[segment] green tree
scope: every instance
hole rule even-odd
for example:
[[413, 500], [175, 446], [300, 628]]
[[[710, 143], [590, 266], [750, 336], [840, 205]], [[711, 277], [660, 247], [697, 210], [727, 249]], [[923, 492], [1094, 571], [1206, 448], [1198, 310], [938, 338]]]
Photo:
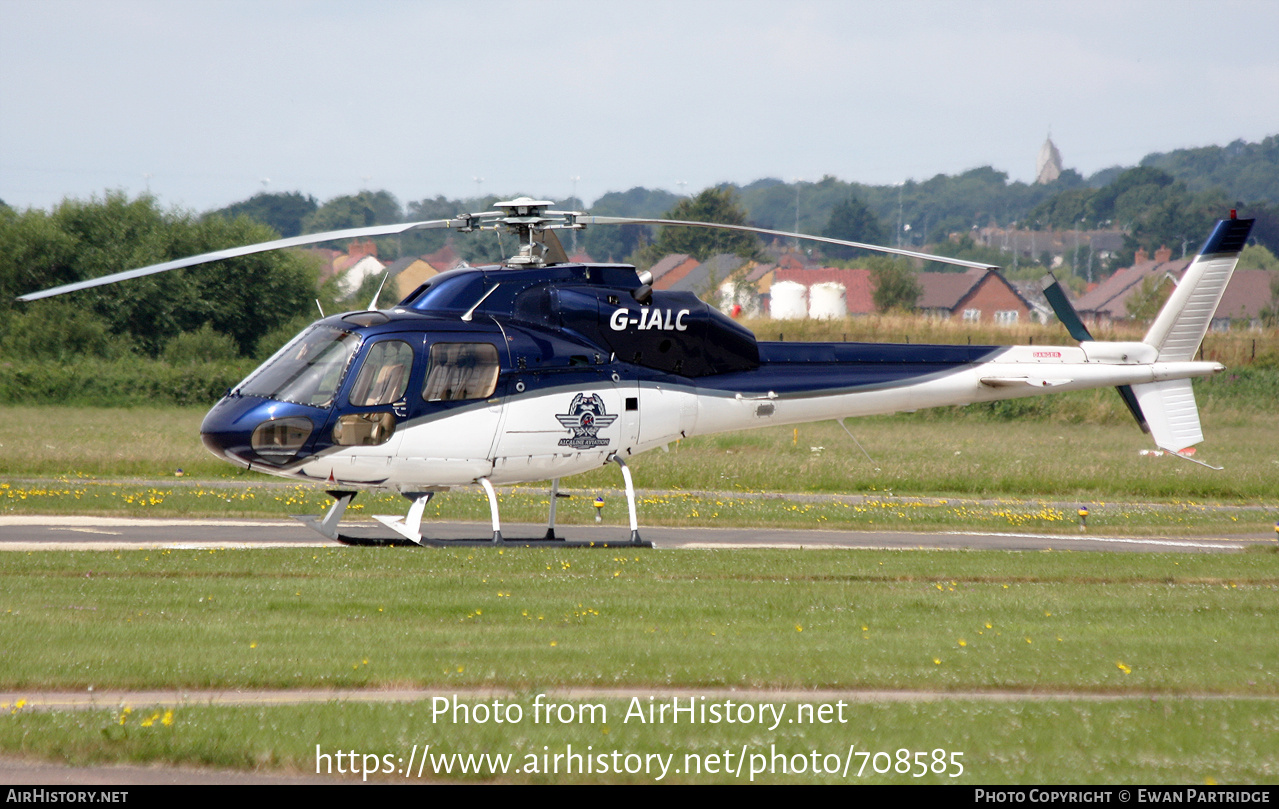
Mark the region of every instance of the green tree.
[[[338, 230], [394, 224], [404, 221], [404, 213], [397, 199], [390, 192], [365, 190], [353, 195], [344, 195], [328, 200], [304, 221], [303, 229], [305, 233], [318, 233]], [[375, 238], [379, 258], [393, 260], [401, 255], [402, 240], [398, 236]], [[458, 212], [453, 210], [450, 216]]]
[[1167, 276], [1160, 275], [1144, 278], [1138, 289], [1130, 296], [1125, 305], [1129, 317], [1138, 320], [1152, 320], [1158, 313], [1171, 294], [1175, 285]]
[[155, 357], [176, 334], [198, 329], [204, 324], [234, 339], [241, 353], [251, 353], [262, 335], [311, 307], [318, 268], [308, 256], [290, 251], [275, 251], [135, 279], [54, 298], [41, 307], [13, 302], [15, 295], [201, 253], [275, 239], [277, 233], [244, 217], [233, 220], [213, 216], [200, 221], [186, 212], [161, 210], [150, 196], [130, 199], [120, 192], [90, 201], [66, 200], [50, 212], [33, 209], [0, 217], [0, 311], [16, 306], [20, 312], [40, 311], [48, 322], [71, 318], [78, 312], [88, 312], [107, 325], [109, 332]]
[[273, 228], [284, 238], [290, 238], [301, 234], [304, 222], [317, 211], [318, 206], [315, 198], [298, 192], [278, 193], [264, 193], [259, 193], [248, 199], [211, 212], [205, 216], [220, 215], [231, 220], [242, 215]]
[[[462, 258], [473, 265], [495, 263], [507, 257], [513, 250], [514, 242], [491, 231], [464, 235], [441, 229], [415, 231], [397, 236], [378, 239], [379, 255], [388, 258], [394, 253], [402, 256], [431, 254], [450, 243]], [[490, 196], [479, 199], [451, 199], [438, 195], [433, 198], [426, 198], [408, 204], [408, 211], [405, 221], [425, 221], [455, 218], [459, 214], [489, 210], [500, 197]]]
[[[751, 260], [760, 255], [759, 241], [756, 234], [712, 228], [673, 226], [663, 226], [659, 231], [656, 242], [640, 251], [643, 256], [638, 260], [649, 266], [665, 255], [673, 253], [687, 254], [701, 261], [719, 253], [731, 253]], [[661, 218], [735, 225], [748, 225], [746, 213], [739, 205], [731, 188], [708, 188], [694, 198], [682, 200]]]
[[399, 203], [394, 196], [385, 190], [377, 191], [364, 190], [354, 195], [339, 196], [327, 201], [305, 220], [304, 229], [306, 233], [318, 233], [327, 231], [397, 223], [403, 221], [403, 212]]
[[1272, 135], [1255, 144], [1237, 140], [1225, 146], [1213, 146], [1176, 150], [1172, 152], [1150, 154], [1142, 159], [1140, 164], [1161, 170], [1183, 182], [1192, 193], [1206, 191], [1218, 188], [1227, 189], [1230, 197], [1260, 202], [1279, 203], [1279, 135]]
[[1091, 214], [1090, 202], [1097, 192], [1093, 189], [1082, 186], [1066, 190], [1039, 204], [1026, 215], [1027, 220], [1063, 230], [1082, 228], [1081, 222], [1088, 222]]
[[871, 272], [873, 291], [873, 299], [876, 309], [881, 313], [896, 310], [912, 311], [922, 291], [919, 285], [917, 273], [906, 259], [883, 256], [877, 256], [865, 259], [865, 265]]
[[113, 360], [129, 355], [133, 347], [129, 337], [112, 334], [109, 323], [94, 312], [54, 301], [42, 300], [25, 305], [0, 320], [0, 354], [6, 361], [21, 362], [33, 360], [63, 362], [84, 357], [91, 357]]
[[[854, 196], [849, 196], [834, 207], [829, 220], [820, 235], [827, 237], [876, 245], [883, 245], [887, 239], [881, 222], [861, 200]], [[832, 245], [824, 245], [822, 249], [826, 254], [838, 259], [848, 259], [858, 255], [863, 255], [868, 251]]]
[[1251, 244], [1244, 247], [1238, 262], [1237, 269], [1261, 269], [1273, 272], [1279, 272], [1279, 259], [1272, 251], [1261, 245]]
[[[1153, 198], [1155, 189], [1167, 188], [1175, 182], [1174, 178], [1165, 172], [1149, 167], [1139, 167], [1124, 171], [1111, 182], [1098, 190], [1090, 199], [1088, 205], [1088, 220], [1095, 222], [1114, 221], [1121, 226], [1127, 224], [1122, 221], [1123, 214], [1131, 215], [1137, 206], [1134, 201], [1142, 198], [1149, 199]], [[1121, 208], [1118, 203], [1120, 198], [1135, 191], [1135, 196], [1131, 196]]]
[[[932, 251], [938, 255], [965, 260], [985, 263], [991, 266], [1010, 268], [1013, 264], [1014, 255], [994, 247], [990, 247], [976, 243], [970, 234], [965, 233], [956, 239], [948, 239], [935, 245]], [[962, 268], [955, 265], [933, 262], [925, 264], [924, 270], [930, 272], [963, 272]]]
[[163, 353], [164, 360], [174, 365], [193, 365], [234, 360], [241, 356], [237, 344], [230, 336], [214, 330], [210, 323], [205, 323], [198, 330], [181, 333], [172, 338], [165, 346]]
[[[653, 239], [653, 227], [646, 225], [622, 225], [618, 226], [598, 226], [589, 228], [579, 236], [579, 245], [596, 260], [613, 261], [623, 261]], [[678, 204], [680, 197], [665, 191], [636, 187], [624, 192], [611, 192], [602, 196], [590, 206], [590, 212], [595, 215], [643, 218], [661, 218], [664, 212]]]

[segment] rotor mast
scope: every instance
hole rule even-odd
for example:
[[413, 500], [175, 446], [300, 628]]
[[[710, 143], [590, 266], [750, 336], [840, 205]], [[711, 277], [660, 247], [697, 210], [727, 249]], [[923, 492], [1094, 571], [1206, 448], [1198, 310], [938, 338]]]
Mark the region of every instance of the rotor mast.
[[499, 230], [516, 233], [519, 243], [518, 252], [507, 260], [508, 266], [529, 267], [541, 267], [551, 263], [566, 263], [568, 258], [553, 231], [559, 229], [580, 229], [584, 227], [576, 222], [579, 212], [557, 211], [549, 209], [553, 202], [544, 200], [535, 200], [529, 197], [520, 197], [512, 200], [497, 202], [493, 206], [497, 211], [468, 215], [473, 219], [479, 219], [478, 224], [463, 230]]

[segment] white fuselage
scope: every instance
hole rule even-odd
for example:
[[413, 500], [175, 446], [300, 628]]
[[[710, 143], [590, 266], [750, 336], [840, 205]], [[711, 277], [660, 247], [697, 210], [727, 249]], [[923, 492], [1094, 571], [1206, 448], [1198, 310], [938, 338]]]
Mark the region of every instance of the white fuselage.
[[[505, 485], [569, 476], [600, 467], [615, 453], [624, 459], [682, 438], [721, 432], [1024, 397], [1064, 391], [1149, 383], [1210, 375], [1223, 368], [1214, 362], [1156, 362], [1151, 347], [1142, 343], [1085, 343], [1080, 346], [1016, 346], [1000, 351], [989, 360], [874, 389], [778, 393], [770, 391], [736, 392], [690, 384], [666, 385], [622, 379], [592, 386], [555, 388], [485, 401], [444, 415], [404, 422], [386, 444], [332, 449], [278, 474], [330, 481], [342, 485], [371, 486], [408, 491], [473, 484], [481, 478]], [[565, 427], [571, 404], [579, 394], [597, 398], [607, 426]]]

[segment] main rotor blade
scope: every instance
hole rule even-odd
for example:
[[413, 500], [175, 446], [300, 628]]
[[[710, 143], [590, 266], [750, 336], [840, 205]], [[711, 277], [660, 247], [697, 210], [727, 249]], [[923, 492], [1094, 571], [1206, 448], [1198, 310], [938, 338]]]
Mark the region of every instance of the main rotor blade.
[[647, 224], [697, 227], [723, 229], [767, 235], [800, 239], [914, 258], [970, 268], [985, 269], [997, 269], [996, 265], [959, 259], [919, 252], [799, 233], [779, 231], [749, 226], [721, 224], [691, 221], [583, 215], [575, 218], [576, 222], [584, 225], [597, 224]]
[[333, 240], [398, 234], [414, 230], [465, 227], [467, 219], [445, 219], [348, 229], [298, 236], [245, 246], [215, 251], [69, 284], [19, 296], [18, 300], [31, 301], [153, 274], [215, 261], [279, 249], [319, 243]]

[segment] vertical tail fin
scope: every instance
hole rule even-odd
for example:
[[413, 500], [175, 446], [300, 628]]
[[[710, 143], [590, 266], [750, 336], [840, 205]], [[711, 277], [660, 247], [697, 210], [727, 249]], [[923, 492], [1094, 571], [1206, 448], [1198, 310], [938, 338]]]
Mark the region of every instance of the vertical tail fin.
[[1158, 349], [1158, 361], [1188, 361], [1193, 359], [1206, 333], [1255, 220], [1234, 218], [1232, 210], [1232, 218], [1219, 221], [1152, 325], [1143, 342]]
[[[1155, 320], [1143, 341], [1157, 350], [1157, 362], [1192, 361], [1208, 329], [1255, 220], [1236, 219], [1232, 210], [1231, 218], [1219, 221]], [[1179, 379], [1134, 385], [1133, 390], [1147, 419], [1155, 442], [1162, 449], [1177, 453], [1204, 440], [1198, 412], [1190, 379]]]

